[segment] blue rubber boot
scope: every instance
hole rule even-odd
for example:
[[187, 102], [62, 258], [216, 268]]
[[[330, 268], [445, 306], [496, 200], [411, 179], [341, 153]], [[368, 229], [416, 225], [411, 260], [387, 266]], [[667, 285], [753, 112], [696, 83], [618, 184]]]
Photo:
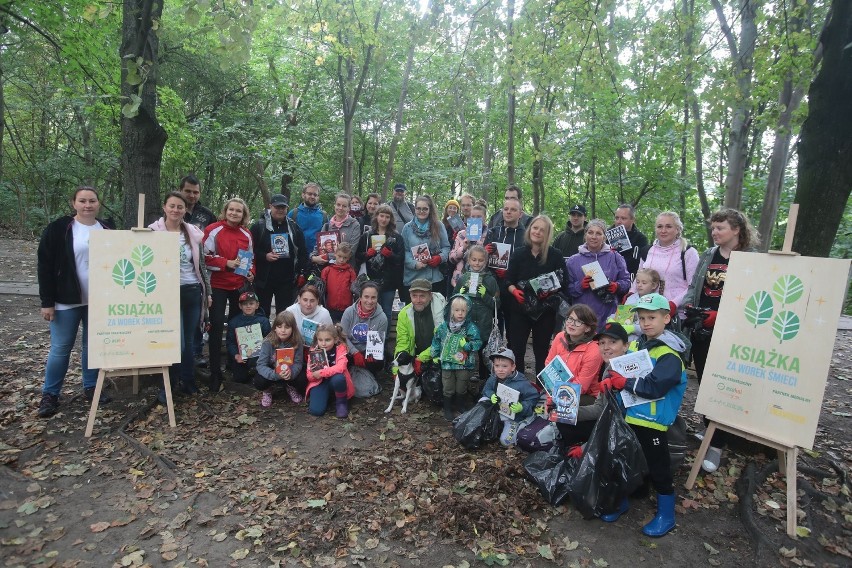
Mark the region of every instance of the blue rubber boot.
[[628, 511], [629, 507], [628, 498], [625, 496], [623, 500], [617, 510], [611, 513], [601, 515], [600, 518], [602, 521], [610, 523], [617, 521], [620, 517], [622, 515]]
[[674, 493], [666, 495], [657, 494], [657, 512], [655, 517], [647, 524], [642, 529], [643, 534], [650, 537], [662, 537], [675, 527], [675, 503], [676, 495]]

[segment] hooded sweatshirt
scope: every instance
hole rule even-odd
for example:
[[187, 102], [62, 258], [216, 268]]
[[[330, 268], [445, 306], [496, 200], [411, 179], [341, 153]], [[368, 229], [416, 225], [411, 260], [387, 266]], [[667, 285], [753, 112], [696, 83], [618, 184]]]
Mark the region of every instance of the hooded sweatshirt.
[[[664, 247], [659, 245], [657, 241], [648, 249], [647, 256], [640, 264], [640, 268], [647, 268], [656, 270], [660, 275], [662, 283], [662, 294], [680, 308], [685, 294], [699, 263], [699, 256], [696, 250], [692, 247], [682, 250], [682, 240], [678, 238], [671, 244]], [[630, 291], [635, 292], [635, 281]]]
[[[602, 330], [608, 318], [616, 312], [618, 302], [617, 298], [626, 293], [629, 289], [631, 282], [624, 260], [620, 254], [605, 246], [599, 253], [590, 252], [585, 244], [579, 247], [579, 252], [568, 259], [565, 263], [568, 276], [568, 290], [573, 303], [582, 303], [588, 305], [596, 313], [598, 320], [598, 331]], [[583, 289], [581, 284], [585, 276], [582, 266], [598, 260], [609, 282], [617, 282], [617, 289], [610, 302], [604, 302], [590, 289]]]
[[348, 353], [353, 354], [357, 352], [365, 353], [367, 344], [367, 331], [379, 331], [385, 340], [388, 327], [388, 320], [379, 303], [367, 319], [361, 317], [358, 312], [359, 299], [356, 303], [348, 307], [343, 314], [341, 321], [341, 327], [345, 336]]
[[326, 306], [330, 309], [338, 311], [343, 311], [352, 305], [352, 295], [351, 286], [355, 281], [357, 276], [350, 263], [345, 264], [329, 264], [322, 270], [321, 277], [327, 286], [326, 295]]
[[[476, 358], [470, 355], [479, 350], [482, 345], [479, 331], [471, 319], [471, 301], [464, 295], [456, 294], [447, 302], [446, 311], [446, 319], [436, 329], [432, 340], [431, 355], [433, 359], [440, 358], [441, 369], [452, 370], [466, 369], [471, 370], [476, 367]], [[467, 303], [467, 310], [464, 321], [457, 326], [453, 326], [452, 315], [452, 302], [457, 298], [461, 298]], [[459, 343], [464, 340], [464, 346]]]
[[340, 242], [346, 242], [351, 245], [353, 253], [351, 261], [354, 264], [354, 254], [357, 248], [361, 236], [363, 232], [363, 228], [360, 221], [350, 216], [348, 216], [342, 223], [339, 228], [332, 228], [329, 221], [322, 226], [322, 231], [330, 231], [337, 230], [340, 234]]
[[471, 302], [471, 312], [469, 316], [478, 329], [482, 340], [487, 341], [493, 329], [495, 306], [499, 306], [500, 296], [498, 283], [491, 270], [486, 267], [480, 273], [480, 285], [485, 287], [485, 296], [480, 295], [479, 290], [468, 290], [469, 284], [472, 272], [468, 271], [461, 276], [454, 290], [456, 294], [460, 293], [461, 288], [465, 288], [465, 294]]
[[568, 219], [565, 230], [557, 235], [552, 244], [552, 246], [560, 250], [564, 258], [572, 256], [578, 252], [580, 246], [584, 244], [585, 240], [585, 230], [588, 223], [584, 222], [583, 226], [580, 230], [576, 232], [572, 229], [570, 219]]

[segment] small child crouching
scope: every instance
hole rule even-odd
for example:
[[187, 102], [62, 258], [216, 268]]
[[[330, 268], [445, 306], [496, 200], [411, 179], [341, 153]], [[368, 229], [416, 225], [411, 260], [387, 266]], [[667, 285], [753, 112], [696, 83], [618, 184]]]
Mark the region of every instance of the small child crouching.
[[316, 331], [312, 348], [309, 357], [308, 383], [307, 392], [309, 413], [315, 416], [321, 416], [326, 412], [332, 392], [335, 398], [336, 417], [341, 418], [348, 418], [349, 408], [348, 400], [354, 395], [354, 385], [348, 370], [347, 346], [343, 341], [341, 329], [338, 325], [321, 324]]
[[484, 386], [481, 401], [489, 401], [493, 404], [500, 404], [500, 399], [496, 394], [498, 382], [519, 392], [519, 400], [509, 405], [509, 410], [515, 413], [514, 420], [501, 415], [504, 426], [500, 436], [501, 445], [508, 446], [514, 445], [520, 422], [532, 415], [535, 406], [539, 398], [539, 393], [536, 389], [523, 374], [517, 371], [514, 353], [507, 347], [490, 356], [492, 363], [492, 374]]
[[237, 338], [237, 330], [251, 326], [260, 326], [261, 338], [270, 334], [271, 328], [268, 317], [258, 312], [259, 302], [256, 295], [251, 292], [244, 292], [239, 299], [239, 305], [242, 313], [232, 318], [228, 323], [228, 328], [226, 340], [226, 346], [232, 362], [233, 381], [240, 383], [248, 383], [251, 374], [255, 369], [259, 353], [244, 359], [241, 348], [246, 349]]
[[[274, 386], [283, 385], [292, 401], [297, 404], [303, 402], [306, 383], [306, 378], [303, 372], [304, 368], [304, 342], [296, 323], [295, 316], [290, 312], [285, 310], [278, 312], [272, 326], [272, 331], [265, 337], [256, 366], [257, 374], [254, 379], [254, 384], [257, 389], [262, 392], [261, 405], [266, 408], [272, 406], [272, 397]], [[293, 349], [291, 361], [279, 364], [278, 349]]]
[[433, 337], [431, 355], [435, 364], [440, 364], [443, 388], [443, 414], [446, 421], [454, 418], [453, 409], [462, 412], [469, 379], [476, 365], [476, 357], [472, 354], [479, 350], [482, 344], [477, 326], [469, 319], [470, 301], [464, 295], [456, 295], [451, 299], [449, 317], [438, 326]]

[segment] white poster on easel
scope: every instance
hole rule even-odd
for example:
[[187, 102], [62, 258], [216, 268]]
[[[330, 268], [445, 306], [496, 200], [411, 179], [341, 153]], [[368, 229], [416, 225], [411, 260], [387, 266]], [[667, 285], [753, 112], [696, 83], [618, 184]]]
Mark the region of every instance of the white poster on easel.
[[114, 369], [167, 366], [180, 361], [181, 342], [179, 277], [180, 267], [178, 233], [145, 231], [93, 231], [90, 240], [90, 278], [88, 342], [88, 361], [91, 368]]
[[730, 256], [724, 289], [695, 410], [712, 420], [790, 447], [812, 448], [818, 422], [839, 319], [845, 296], [850, 260], [736, 252]]

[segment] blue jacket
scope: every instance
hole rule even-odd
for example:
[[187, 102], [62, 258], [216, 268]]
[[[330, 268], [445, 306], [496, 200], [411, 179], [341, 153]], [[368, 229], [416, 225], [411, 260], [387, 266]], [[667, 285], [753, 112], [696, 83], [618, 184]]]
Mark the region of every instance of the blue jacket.
[[648, 340], [643, 335], [635, 346], [631, 345], [631, 350], [647, 349], [654, 367], [651, 373], [644, 377], [626, 379], [625, 390], [647, 399], [660, 399], [626, 408], [626, 422], [653, 429], [665, 431], [675, 420], [682, 402], [687, 383], [687, 376], [683, 360], [688, 349], [680, 334], [667, 330], [659, 338]]
[[404, 242], [405, 254], [403, 282], [405, 286], [410, 286], [413, 280], [419, 278], [424, 278], [433, 283], [441, 282], [445, 279], [440, 268], [427, 266], [419, 270], [415, 270], [415, 263], [411, 248], [424, 243], [429, 244], [430, 255], [440, 255], [442, 264], [448, 261], [450, 246], [445, 228], [442, 224], [438, 224], [439, 238], [436, 242], [429, 238], [418, 237], [414, 230], [414, 220], [404, 225], [401, 233]]
[[324, 224], [328, 221], [328, 217], [319, 205], [310, 207], [302, 203], [289, 212], [288, 216], [295, 221], [302, 230], [307, 248], [312, 250], [315, 245], [315, 239], [316, 233], [320, 231]]
[[[540, 395], [536, 388], [530, 383], [526, 376], [516, 370], [513, 374], [502, 381], [506, 386], [514, 389], [520, 391], [519, 402], [523, 405], [523, 410], [515, 414], [515, 420], [520, 421], [532, 415], [534, 409], [540, 397]], [[489, 399], [496, 391], [498, 380], [496, 376], [492, 374], [487, 381], [482, 392], [482, 398], [479, 400]]]

